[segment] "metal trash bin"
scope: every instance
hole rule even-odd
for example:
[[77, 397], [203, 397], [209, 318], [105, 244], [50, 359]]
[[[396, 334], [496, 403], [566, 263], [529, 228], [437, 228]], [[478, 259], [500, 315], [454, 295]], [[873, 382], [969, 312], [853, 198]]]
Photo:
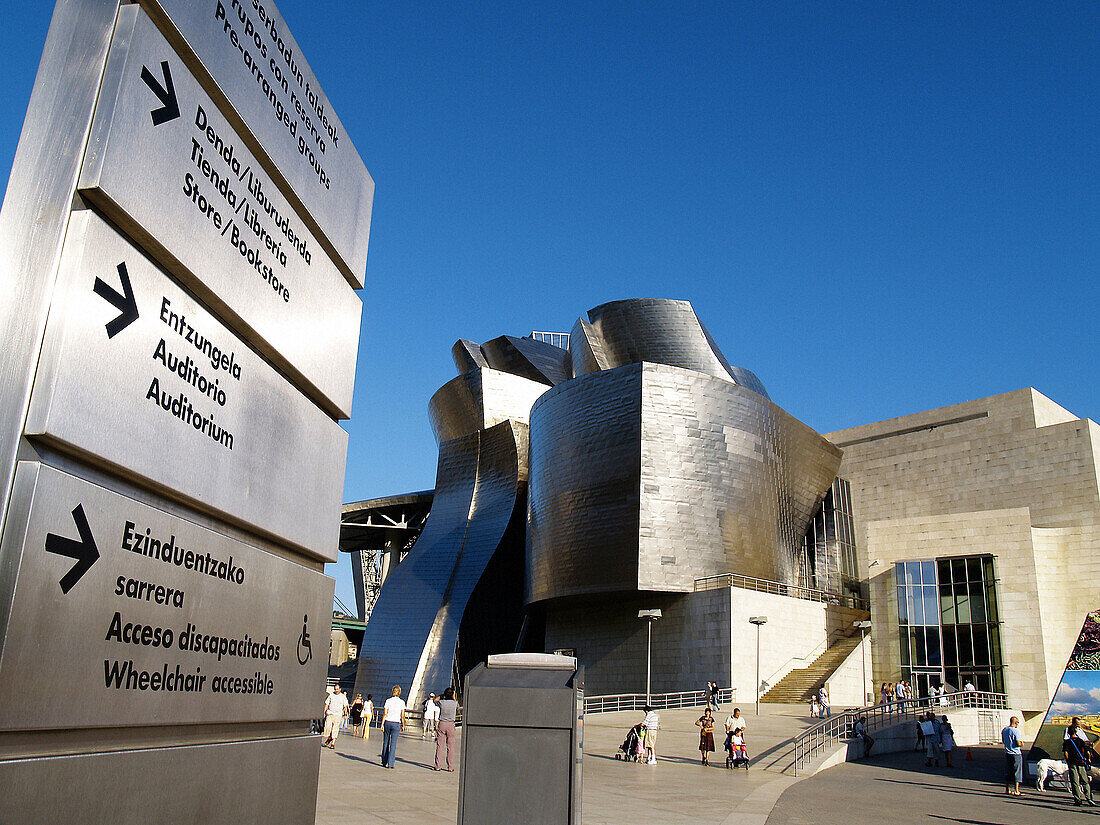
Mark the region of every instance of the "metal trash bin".
[[576, 658], [549, 654], [504, 654], [489, 656], [487, 663], [476, 666], [465, 678], [458, 817], [458, 825], [579, 825], [581, 808], [581, 765], [583, 750], [583, 667], [578, 668]]

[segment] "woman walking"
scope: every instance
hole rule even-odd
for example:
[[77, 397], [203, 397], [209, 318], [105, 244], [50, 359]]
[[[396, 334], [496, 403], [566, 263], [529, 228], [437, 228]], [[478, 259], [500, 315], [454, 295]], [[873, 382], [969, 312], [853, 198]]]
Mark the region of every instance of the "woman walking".
[[394, 769], [398, 739], [405, 724], [406, 705], [404, 701], [400, 699], [401, 686], [393, 685], [391, 698], [385, 702], [383, 716], [383, 745], [381, 759], [384, 768]]
[[364, 732], [363, 737], [365, 741], [369, 740], [369, 731], [372, 724], [375, 710], [373, 700], [373, 694], [367, 694], [364, 712]]
[[458, 703], [454, 698], [454, 689], [448, 686], [438, 703], [439, 711], [439, 716], [436, 728], [436, 748], [434, 770], [443, 770], [444, 756], [446, 760], [446, 770], [453, 772], [456, 736], [455, 725], [457, 717]]
[[941, 745], [947, 767], [953, 767], [952, 756], [955, 745], [953, 728], [946, 715], [943, 715], [941, 725]]
[[701, 764], [705, 766], [709, 765], [709, 754], [715, 751], [713, 736], [714, 721], [710, 707], [706, 707], [703, 715], [697, 720], [696, 725], [701, 728], [699, 749], [701, 753]]
[[352, 727], [352, 736], [359, 736], [359, 729], [363, 721], [363, 713], [365, 705], [361, 692], [357, 695], [349, 708], [349, 721]]

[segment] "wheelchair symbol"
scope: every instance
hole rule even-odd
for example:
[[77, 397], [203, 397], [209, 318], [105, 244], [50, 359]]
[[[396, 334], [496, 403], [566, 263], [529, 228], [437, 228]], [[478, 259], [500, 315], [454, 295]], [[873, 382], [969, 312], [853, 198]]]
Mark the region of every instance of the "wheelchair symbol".
[[297, 658], [300, 665], [304, 665], [311, 660], [312, 650], [308, 630], [308, 613], [303, 617], [303, 630], [298, 640], [297, 649]]

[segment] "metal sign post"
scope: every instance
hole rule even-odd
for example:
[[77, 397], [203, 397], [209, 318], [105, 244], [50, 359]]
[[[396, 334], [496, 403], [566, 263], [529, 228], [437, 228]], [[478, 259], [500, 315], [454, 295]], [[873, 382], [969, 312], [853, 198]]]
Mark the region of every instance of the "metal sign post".
[[319, 747], [307, 730], [323, 696], [325, 665], [333, 586], [322, 565], [336, 559], [347, 437], [337, 422], [350, 414], [368, 233], [374, 183], [277, 10], [269, 2], [72, 0], [56, 6], [0, 217], [0, 480], [0, 822], [313, 823]]

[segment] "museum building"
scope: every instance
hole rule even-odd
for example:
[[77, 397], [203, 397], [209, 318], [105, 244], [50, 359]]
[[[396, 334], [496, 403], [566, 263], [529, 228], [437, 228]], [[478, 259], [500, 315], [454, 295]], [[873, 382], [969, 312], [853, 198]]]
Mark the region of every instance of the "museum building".
[[566, 335], [503, 336], [481, 345], [460, 340], [452, 351], [460, 374], [432, 396], [428, 412], [440, 449], [435, 492], [345, 504], [340, 548], [351, 554], [369, 616], [359, 656], [356, 690], [384, 695], [398, 683], [415, 702], [454, 683], [488, 653], [515, 650], [570, 650], [585, 666], [588, 695], [644, 692], [647, 627], [638, 610], [662, 611], [652, 630], [652, 691], [694, 690], [709, 679], [736, 690], [738, 701], [752, 701], [758, 685], [766, 701], [798, 701], [826, 681], [836, 705], [862, 705], [880, 682], [908, 678], [922, 691], [939, 684], [1004, 691], [1028, 716], [1045, 711], [1090, 602], [1086, 591], [1097, 553], [1099, 429], [1029, 389], [821, 436], [771, 401], [760, 378], [727, 360], [687, 301], [627, 299], [595, 307]]

